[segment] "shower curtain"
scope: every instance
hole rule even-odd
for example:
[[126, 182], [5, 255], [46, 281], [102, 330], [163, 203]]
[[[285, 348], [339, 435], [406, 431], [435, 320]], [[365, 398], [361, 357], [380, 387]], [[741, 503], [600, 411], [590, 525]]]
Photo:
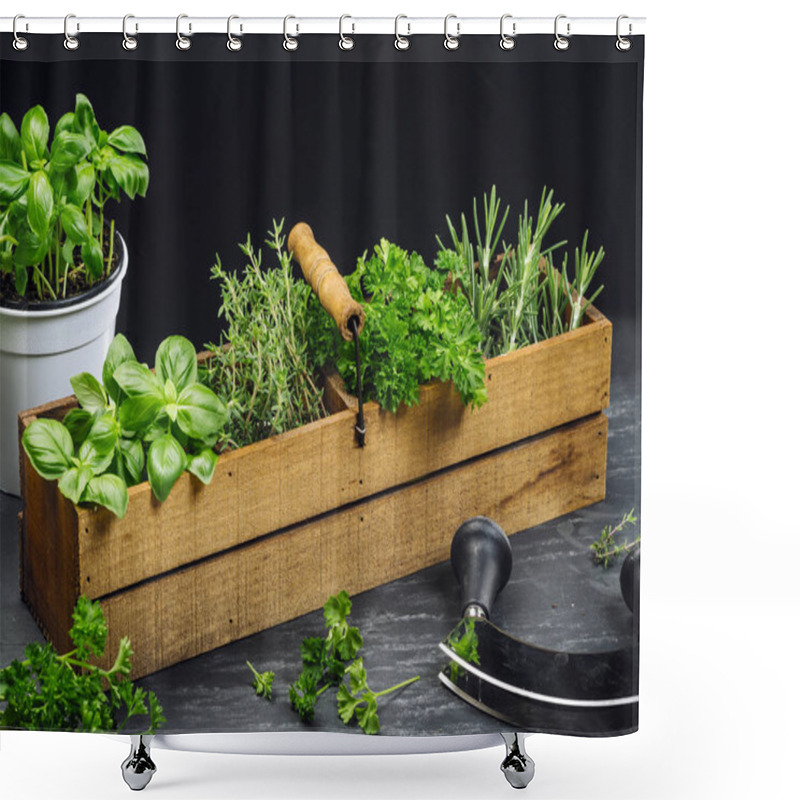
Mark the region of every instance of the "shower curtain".
[[[4, 143], [0, 223], [8, 227], [16, 213], [30, 221], [32, 174], [47, 173], [59, 120], [88, 100], [108, 157], [138, 162], [138, 179], [116, 166], [105, 213], [124, 238], [129, 260], [116, 325], [140, 363], [156, 367], [164, 409], [186, 388], [156, 352], [168, 337], [183, 336], [198, 352], [230, 343], [222, 302], [223, 274], [247, 278], [245, 243], [263, 251], [257, 273], [277, 275], [282, 265], [265, 241], [282, 219], [281, 237], [302, 221], [344, 276], [362, 270], [348, 290], [367, 306], [395, 270], [407, 270], [380, 301], [390, 308], [403, 284], [417, 293], [402, 312], [414, 317], [427, 302], [431, 313], [390, 336], [391, 324], [368, 309], [360, 339], [365, 422], [357, 410], [353, 344], [317, 320], [329, 344], [325, 417], [269, 431], [279, 444], [240, 444], [208, 431], [181, 429], [173, 406], [154, 422], [142, 454], [169, 428], [187, 468], [200, 452], [213, 451], [214, 477], [198, 462], [159, 498], [147, 460], [129, 469], [127, 514], [98, 505], [98, 496], [59, 494], [56, 474], [41, 476], [23, 450], [21, 496], [2, 494], [2, 629], [0, 667], [31, 670], [28, 642], [68, 652], [73, 610], [82, 596], [108, 620], [107, 653], [87, 659], [112, 664], [120, 638], [131, 636], [134, 685], [162, 709], [159, 732], [345, 731], [396, 736], [460, 735], [515, 729], [585, 735], [627, 734], [638, 727], [638, 540], [640, 536], [641, 232], [643, 36], [621, 51], [612, 36], [573, 36], [567, 49], [555, 48], [553, 36], [520, 36], [512, 50], [499, 48], [497, 36], [463, 36], [456, 50], [442, 47], [442, 36], [412, 35], [405, 50], [391, 36], [355, 35], [352, 49], [341, 49], [337, 36], [303, 34], [292, 51], [275, 35], [246, 36], [237, 50], [220, 34], [195, 35], [183, 50], [173, 34], [147, 34], [131, 51], [120, 46], [120, 34], [85, 34], [72, 52], [59, 36], [30, 36], [27, 50], [14, 49], [11, 34], [0, 35], [0, 109], [23, 139], [19, 148]], [[466, 615], [449, 554], [455, 530], [473, 516], [490, 517], [510, 535], [511, 575], [489, 610], [491, 625]], [[444, 321], [456, 306], [475, 317], [412, 383], [432, 384], [392, 408], [373, 406], [381, 383], [407, 369], [405, 344]], [[452, 387], [437, 394], [437, 365], [460, 358], [458, 346], [482, 351], [480, 390], [465, 407]], [[23, 164], [26, 113], [37, 105], [46, 112], [50, 130], [37, 165]], [[549, 291], [563, 300], [552, 337], [518, 347], [508, 326], [541, 331]], [[5, 240], [3, 306], [34, 310], [14, 289], [14, 242]], [[496, 347], [475, 345], [481, 304], [494, 298]], [[59, 727], [46, 713], [33, 723], [11, 713], [14, 700], [6, 689], [0, 707], [4, 727]], [[270, 425], [233, 408], [230, 382], [211, 383], [230, 419], [238, 412], [244, 428]], [[325, 438], [340, 418], [366, 429], [364, 444], [349, 433], [331, 446]], [[486, 209], [498, 207], [492, 265], [486, 262]], [[536, 286], [542, 306], [535, 322], [520, 282]], [[253, 318], [253, 338], [290, 324]], [[562, 288], [598, 260], [592, 285]], [[297, 261], [280, 274], [304, 285]], [[11, 185], [18, 169], [29, 173], [22, 193]], [[543, 354], [533, 368], [524, 359], [530, 346]], [[70, 404], [25, 419], [64, 415]], [[70, 427], [76, 457], [84, 439]], [[550, 214], [552, 223], [541, 241], [536, 234]], [[120, 411], [88, 405], [94, 416]], [[201, 386], [208, 375], [186, 367]], [[346, 386], [329, 382], [336, 367]], [[60, 214], [57, 189], [50, 216]]]

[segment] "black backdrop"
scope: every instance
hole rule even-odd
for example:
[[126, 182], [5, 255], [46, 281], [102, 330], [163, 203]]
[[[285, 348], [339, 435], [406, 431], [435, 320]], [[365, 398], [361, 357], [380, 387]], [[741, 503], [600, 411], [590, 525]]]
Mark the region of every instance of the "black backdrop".
[[148, 147], [151, 182], [147, 197], [121, 206], [115, 217], [128, 243], [131, 259], [117, 328], [128, 335], [141, 359], [151, 361], [158, 342], [169, 333], [183, 333], [199, 347], [219, 334], [217, 287], [208, 278], [217, 251], [228, 268], [243, 262], [236, 245], [250, 232], [260, 242], [274, 217], [307, 221], [343, 272], [351, 271], [356, 257], [383, 236], [432, 258], [436, 234], [445, 235], [444, 215], [471, 209], [472, 198], [496, 184], [502, 199], [513, 204], [506, 234], [516, 236], [516, 215], [526, 197], [536, 204], [544, 184], [567, 206], [551, 233], [575, 245], [587, 227], [593, 249], [602, 244], [608, 252], [601, 279], [606, 288], [597, 305], [616, 323], [630, 323], [627, 353], [638, 361], [641, 258], [641, 114], [644, 39], [637, 37], [630, 53], [617, 52], [613, 37], [575, 37], [568, 52], [556, 52], [550, 36], [524, 37], [512, 52], [500, 51], [497, 36], [465, 37], [458, 51], [445, 52], [440, 36], [414, 36], [408, 52], [396, 52], [392, 37], [357, 37], [354, 51], [341, 53], [335, 36], [302, 36], [297, 52], [285, 53], [279, 36], [250, 36], [239, 53], [229, 53], [221, 36], [196, 36], [190, 51], [178, 52], [172, 35], [147, 36], [133, 53], [121, 49], [119, 35], [87, 35], [76, 53], [65, 52], [59, 36], [31, 36], [28, 52], [15, 52], [9, 35], [0, 36], [0, 107], [18, 123], [29, 106], [41, 102], [53, 123], [72, 106], [78, 90], [90, 98], [101, 126], [108, 130], [125, 123], [138, 127]]

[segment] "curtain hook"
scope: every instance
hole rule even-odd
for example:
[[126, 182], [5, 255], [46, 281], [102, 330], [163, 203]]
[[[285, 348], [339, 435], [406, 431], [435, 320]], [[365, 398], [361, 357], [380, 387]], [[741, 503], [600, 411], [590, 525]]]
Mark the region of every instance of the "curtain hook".
[[[339, 37], [340, 35], [339, 45], [340, 49], [347, 51], [352, 50], [355, 45], [354, 39], [349, 36], [345, 36], [343, 32], [343, 24], [345, 19], [353, 19], [349, 14], [345, 14], [340, 17], [339, 24]], [[355, 24], [351, 23], [352, 30], [350, 32], [355, 33]]]
[[[190, 39], [182, 34], [180, 28], [181, 20], [188, 18], [188, 14], [179, 14], [176, 19], [176, 47], [180, 50], [184, 51], [189, 49], [192, 43]], [[189, 32], [191, 33], [192, 28], [191, 21], [189, 24]]]
[[[241, 38], [233, 36], [231, 30], [231, 24], [233, 20], [239, 19], [238, 15], [232, 15], [228, 17], [227, 26], [227, 32], [228, 40], [226, 45], [229, 51], [235, 52], [240, 50], [243, 45]], [[239, 28], [240, 34], [244, 27], [240, 24]]]
[[[12, 29], [13, 35], [13, 48], [18, 51], [23, 51], [27, 49], [29, 45], [28, 40], [18, 34], [17, 27], [18, 20], [27, 18], [23, 15], [19, 14], [13, 17]], [[28, 24], [25, 22], [25, 30], [28, 31]]]
[[[76, 19], [76, 14], [67, 14], [64, 19], [64, 40], [63, 44], [65, 48], [70, 51], [77, 50], [80, 44], [78, 38], [69, 34], [68, 28], [70, 19]], [[77, 33], [80, 29], [79, 23], [76, 23], [76, 31]]]
[[[628, 15], [621, 15], [617, 18], [616, 29], [617, 40], [616, 43], [616, 48], [620, 51], [625, 52], [631, 49], [632, 43], [630, 39], [622, 36], [621, 33], [621, 26], [620, 24], [623, 19], [629, 19]], [[631, 23], [628, 23], [628, 35], [632, 35], [632, 27]]]
[[507, 51], [513, 49], [516, 43], [515, 39], [516, 33], [516, 23], [512, 21], [512, 33], [509, 37], [504, 31], [505, 20], [513, 18], [511, 14], [504, 14], [500, 20], [500, 48]]
[[[570, 45], [569, 39], [561, 36], [558, 29], [559, 27], [559, 20], [568, 18], [565, 14], [560, 14], [555, 17], [554, 30], [555, 39], [554, 46], [558, 51], [564, 51], [568, 49]], [[569, 36], [571, 32], [571, 26], [570, 22], [567, 22], [567, 36]]]
[[[122, 47], [129, 51], [135, 50], [138, 46], [138, 40], [133, 36], [129, 36], [127, 32], [127, 23], [129, 19], [135, 19], [134, 15], [130, 14], [126, 14], [123, 18], [122, 27], [123, 40], [122, 41]], [[135, 29], [138, 33], [138, 23], [135, 23]]]
[[[457, 14], [449, 14], [445, 17], [444, 26], [444, 47], [448, 50], [452, 51], [457, 49], [460, 45], [459, 37], [460, 35], [460, 21], [457, 20]], [[456, 35], [452, 36], [448, 31], [448, 24], [451, 19], [456, 19]]]
[[[288, 34], [288, 24], [289, 20], [294, 20], [297, 18], [291, 15], [287, 15], [284, 19], [283, 31], [284, 37], [283, 48], [288, 51], [293, 51], [297, 49], [299, 45], [297, 38], [290, 37]], [[296, 24], [296, 34], [299, 34], [299, 24]]]
[[410, 42], [409, 38], [411, 34], [411, 28], [410, 23], [407, 23], [407, 31], [406, 36], [401, 36], [399, 32], [399, 21], [402, 19], [408, 19], [406, 15], [402, 14], [395, 17], [395, 42], [394, 44], [397, 50], [406, 51], [410, 46]]

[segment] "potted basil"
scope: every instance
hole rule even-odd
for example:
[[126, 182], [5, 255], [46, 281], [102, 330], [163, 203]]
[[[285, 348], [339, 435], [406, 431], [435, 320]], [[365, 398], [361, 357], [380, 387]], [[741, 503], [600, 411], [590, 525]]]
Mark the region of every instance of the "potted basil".
[[7, 113], [0, 114], [0, 343], [0, 436], [3, 440], [0, 480], [2, 490], [16, 494], [20, 490], [16, 415], [20, 411], [70, 393], [70, 377], [80, 371], [100, 375], [105, 355], [113, 339], [122, 283], [128, 264], [126, 244], [105, 211], [108, 200], [119, 201], [123, 193], [131, 199], [145, 195], [150, 180], [144, 141], [136, 129], [126, 124], [108, 133], [100, 128], [88, 98], [78, 93], [74, 111], [63, 115], [51, 131], [47, 112], [38, 104], [27, 111], [18, 128]]

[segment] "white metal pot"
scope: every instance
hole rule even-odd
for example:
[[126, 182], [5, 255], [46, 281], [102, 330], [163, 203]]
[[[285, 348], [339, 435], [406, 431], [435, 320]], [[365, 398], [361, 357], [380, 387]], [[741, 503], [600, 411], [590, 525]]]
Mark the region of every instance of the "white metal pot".
[[84, 370], [100, 378], [106, 353], [114, 335], [122, 283], [128, 267], [127, 248], [121, 235], [116, 233], [120, 264], [110, 282], [82, 299], [74, 298], [35, 310], [25, 310], [0, 306], [0, 490], [12, 494], [19, 495], [19, 464], [17, 416], [19, 412], [73, 393], [68, 379]]

